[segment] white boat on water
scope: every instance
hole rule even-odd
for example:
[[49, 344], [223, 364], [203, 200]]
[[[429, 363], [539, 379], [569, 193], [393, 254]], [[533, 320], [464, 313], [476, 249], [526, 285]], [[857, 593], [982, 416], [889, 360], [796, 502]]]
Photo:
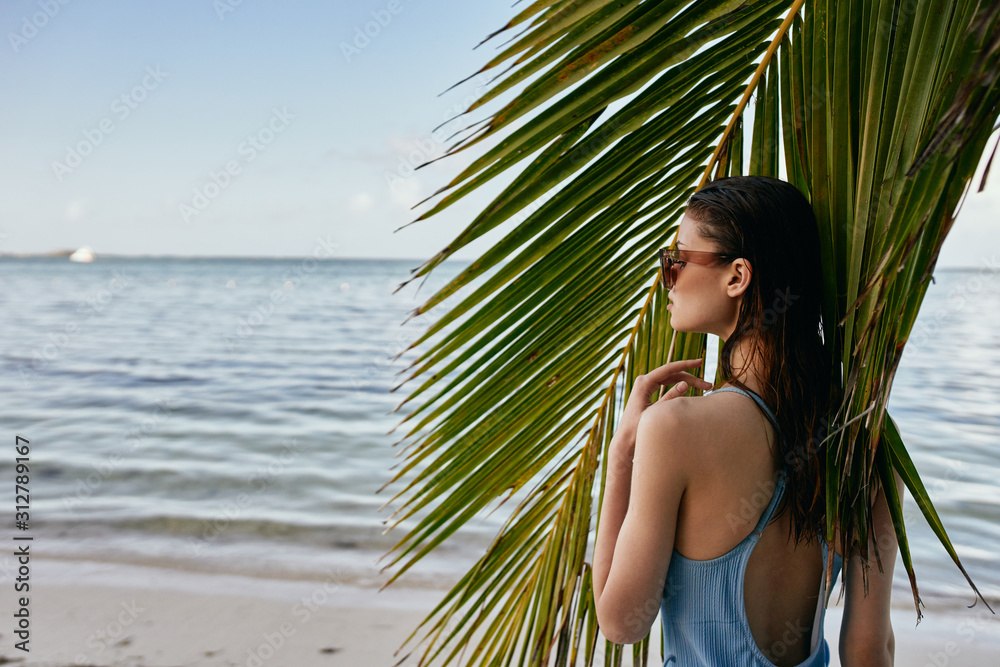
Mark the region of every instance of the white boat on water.
[[88, 246], [84, 246], [73, 252], [69, 257], [69, 261], [80, 262], [92, 262], [95, 256], [92, 249]]

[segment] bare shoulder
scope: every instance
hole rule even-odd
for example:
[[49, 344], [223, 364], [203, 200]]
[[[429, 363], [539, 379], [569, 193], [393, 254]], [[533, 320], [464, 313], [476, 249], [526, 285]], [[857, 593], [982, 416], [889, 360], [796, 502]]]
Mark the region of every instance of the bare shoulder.
[[650, 406], [643, 414], [642, 418], [651, 420], [655, 422], [670, 421], [675, 425], [688, 425], [694, 427], [704, 427], [704, 419], [719, 415], [726, 410], [725, 399], [721, 401], [715, 398], [714, 393], [706, 396], [684, 396], [665, 401], [660, 401]]
[[719, 403], [711, 401], [705, 396], [683, 396], [649, 405], [640, 418], [639, 427], [649, 440], [668, 441], [675, 456], [682, 456], [692, 461], [705, 451], [706, 446], [719, 442], [717, 429], [719, 416], [726, 409]]
[[659, 401], [649, 406], [642, 414], [640, 418], [640, 423], [653, 430], [676, 429], [693, 430], [704, 415], [703, 407], [699, 405], [701, 397], [688, 397], [684, 396], [665, 401]]
[[669, 453], [675, 464], [681, 459], [686, 459], [698, 449], [692, 444], [699, 434], [700, 413], [697, 405], [698, 397], [680, 397], [655, 403], [644, 410], [639, 421], [637, 436], [637, 447], [642, 443], [651, 443], [659, 450], [664, 443], [669, 443]]
[[[670, 443], [675, 458], [672, 463], [682, 465], [692, 472], [692, 492], [700, 493], [702, 502], [710, 505], [728, 502], [733, 494], [753, 493], [754, 480], [770, 477], [774, 464], [773, 450], [776, 431], [753, 399], [736, 392], [720, 392], [697, 396], [684, 396], [652, 405], [646, 410], [650, 424], [642, 427], [663, 434], [656, 439]], [[714, 471], [710, 476], [702, 473], [709, 470]]]
[[672, 427], [686, 429], [689, 439], [699, 440], [702, 444], [728, 441], [734, 432], [749, 427], [748, 419], [757, 420], [759, 415], [756, 405], [745, 397], [734, 392], [722, 392], [699, 396], [685, 396], [654, 404], [646, 410], [650, 419], [658, 423], [669, 422]]

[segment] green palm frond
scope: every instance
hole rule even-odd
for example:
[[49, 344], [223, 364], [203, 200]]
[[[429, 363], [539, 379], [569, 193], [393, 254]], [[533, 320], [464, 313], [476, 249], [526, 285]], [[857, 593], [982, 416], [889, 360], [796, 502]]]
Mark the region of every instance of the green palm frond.
[[[828, 449], [828, 537], [857, 534], [865, 557], [871, 510], [864, 492], [875, 475], [889, 492], [898, 473], [958, 567], [965, 573], [886, 409], [892, 381], [940, 250], [999, 115], [1000, 11], [974, 2], [802, 2], [538, 0], [496, 32], [524, 28], [481, 72], [511, 63], [468, 114], [528, 80], [523, 90], [447, 151], [449, 156], [497, 134], [500, 140], [438, 192], [447, 194], [413, 222], [425, 219], [530, 158], [513, 180], [446, 248], [413, 271], [415, 280], [488, 231], [508, 222], [511, 231], [410, 315], [424, 314], [463, 288], [480, 282], [409, 347], [427, 346], [401, 384], [424, 377], [401, 405], [425, 397], [399, 425], [410, 421], [408, 457], [389, 485], [408, 477], [394, 523], [422, 514], [392, 551], [397, 570], [386, 586], [496, 500], [520, 499], [487, 551], [421, 624], [430, 640], [420, 662], [452, 663], [460, 653], [471, 664], [593, 664], [600, 652], [587, 551], [592, 517], [602, 501], [605, 453], [634, 377], [673, 359], [706, 356], [706, 335], [672, 332], [656, 270], [656, 251], [670, 241], [688, 196], [713, 176], [748, 173], [785, 177], [810, 197], [820, 228], [826, 284], [826, 345], [842, 365], [845, 402], [833, 417]], [[919, 617], [920, 603], [899, 503], [889, 503]], [[623, 647], [605, 644], [604, 664], [620, 664]], [[648, 638], [631, 649], [638, 665], [647, 663]], [[744, 123], [744, 106], [753, 95], [754, 122]]]

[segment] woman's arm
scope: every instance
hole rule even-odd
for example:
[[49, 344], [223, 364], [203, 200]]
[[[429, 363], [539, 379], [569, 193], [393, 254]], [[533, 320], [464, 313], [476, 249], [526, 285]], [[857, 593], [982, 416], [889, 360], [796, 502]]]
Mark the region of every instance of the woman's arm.
[[[691, 385], [710, 389], [712, 384], [685, 371], [700, 364], [701, 359], [670, 362], [636, 378], [618, 428], [609, 446], [604, 493], [595, 542], [593, 570], [593, 589], [599, 626], [606, 637], [616, 643], [634, 643], [646, 636], [657, 612], [672, 548], [678, 508], [683, 488], [683, 466], [677, 462], [681, 448], [673, 444], [684, 437], [681, 412], [665, 402], [683, 395]], [[669, 384], [674, 384], [656, 403], [649, 403], [652, 391]]]
[[618, 643], [627, 643], [618, 640], [609, 623], [602, 621], [602, 610], [606, 607], [601, 601], [611, 569], [616, 545], [628, 508], [631, 491], [631, 479], [633, 472], [633, 458], [632, 454], [635, 444], [635, 434], [619, 428], [609, 446], [604, 494], [599, 518], [593, 560], [593, 582], [595, 602], [599, 625], [607, 638]]
[[637, 429], [634, 447], [634, 461], [630, 461], [625, 447], [609, 449], [608, 474], [595, 548], [594, 567], [595, 602], [599, 627], [609, 640], [621, 644], [638, 642], [647, 635], [660, 607], [673, 547], [680, 502], [689, 480], [690, 471], [688, 434], [691, 421], [679, 400], [652, 408], [644, 414]]
[[[890, 616], [890, 604], [893, 572], [898, 549], [897, 539], [883, 490], [879, 488], [873, 508], [873, 527], [878, 541], [880, 557], [883, 569], [880, 573], [874, 555], [874, 542], [869, 537], [870, 568], [868, 572], [869, 589], [866, 596], [864, 588], [861, 556], [854, 554], [844, 568], [846, 595], [845, 608], [841, 627], [839, 651], [841, 662], [844, 667], [853, 667], [861, 665], [877, 667], [894, 665], [894, 638]], [[894, 472], [901, 503], [904, 487], [901, 478]]]
[[684, 419], [675, 405], [663, 405], [646, 411], [637, 428], [634, 447], [634, 462], [624, 446], [609, 449], [608, 474], [595, 547], [594, 566], [595, 603], [599, 627], [609, 640], [621, 644], [638, 642], [647, 635], [659, 609], [671, 556], [681, 496], [686, 486], [688, 465], [684, 462], [683, 447], [674, 443], [684, 436]]

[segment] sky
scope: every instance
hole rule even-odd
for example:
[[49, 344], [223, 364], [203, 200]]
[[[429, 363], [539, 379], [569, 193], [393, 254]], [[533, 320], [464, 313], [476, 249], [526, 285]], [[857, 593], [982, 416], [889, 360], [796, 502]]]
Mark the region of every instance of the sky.
[[[410, 0], [296, 0], [278, 3], [255, 0], [161, 0], [138, 3], [68, 0], [5, 0], [0, 6], [0, 90], [0, 183], [0, 253], [72, 250], [87, 244], [99, 254], [309, 256], [320, 246], [340, 257], [381, 257], [426, 260], [448, 244], [509, 183], [514, 173], [496, 179], [426, 220], [407, 225], [441, 198], [413, 207], [445, 185], [494, 143], [486, 141], [416, 171], [414, 167], [445, 152], [459, 138], [448, 135], [486, 118], [511, 98], [504, 95], [469, 115], [453, 118], [489, 89], [492, 73], [474, 74], [518, 29], [473, 48], [522, 9], [508, 1]], [[980, 266], [1000, 254], [1000, 176], [994, 173], [984, 194], [971, 193], [941, 252], [938, 267]], [[455, 259], [472, 261], [510, 229], [511, 221], [454, 254]]]

